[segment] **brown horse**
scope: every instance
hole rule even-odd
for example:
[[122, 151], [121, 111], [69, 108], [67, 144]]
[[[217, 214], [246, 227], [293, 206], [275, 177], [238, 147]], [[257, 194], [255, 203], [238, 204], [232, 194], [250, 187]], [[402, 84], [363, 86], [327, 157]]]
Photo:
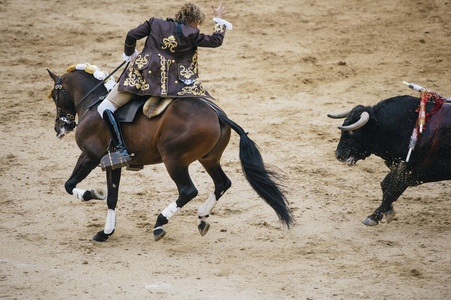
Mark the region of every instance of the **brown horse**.
[[[243, 129], [228, 118], [222, 110], [210, 101], [200, 98], [180, 98], [173, 101], [161, 115], [150, 119], [142, 113], [138, 113], [132, 123], [123, 123], [122, 127], [126, 146], [133, 155], [130, 165], [145, 165], [163, 163], [178, 189], [179, 197], [159, 214], [153, 231], [156, 242], [167, 233], [163, 227], [175, 213], [197, 195], [198, 191], [191, 180], [188, 170], [189, 165], [197, 159], [214, 181], [215, 190], [198, 211], [199, 222], [198, 227], [201, 234], [205, 235], [209, 228], [208, 218], [209, 214], [218, 200], [231, 185], [231, 181], [226, 175], [220, 165], [220, 159], [230, 139], [231, 128], [240, 135], [240, 159], [245, 177], [256, 192], [262, 198], [274, 209], [281, 222], [289, 227], [293, 220], [287, 201], [276, 180], [278, 175], [267, 170], [263, 163], [261, 155], [253, 141], [249, 139]], [[57, 115], [55, 123], [55, 130], [59, 139], [77, 126], [75, 135], [76, 141], [82, 152], [70, 177], [65, 184], [66, 191], [84, 201], [106, 198], [101, 191], [77, 189], [76, 185], [86, 178], [93, 169], [99, 165], [101, 159], [107, 152], [111, 137], [106, 125], [97, 112], [96, 108], [101, 99], [108, 93], [103, 84], [94, 89], [99, 82], [94, 76], [78, 70], [58, 76], [48, 70], [54, 84], [51, 94], [57, 108]], [[116, 223], [115, 207], [117, 203], [121, 169], [106, 170], [107, 180], [107, 198], [108, 212], [105, 228], [92, 238], [97, 241], [105, 241], [114, 231]], [[77, 125], [74, 120], [77, 113], [79, 117]], [[94, 88], [93, 92], [86, 96]]]

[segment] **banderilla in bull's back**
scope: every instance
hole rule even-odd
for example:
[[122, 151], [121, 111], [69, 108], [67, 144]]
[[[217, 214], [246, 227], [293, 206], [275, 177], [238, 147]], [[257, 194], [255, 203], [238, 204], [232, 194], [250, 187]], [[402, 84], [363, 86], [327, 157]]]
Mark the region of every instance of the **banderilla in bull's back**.
[[418, 117], [416, 125], [412, 132], [410, 140], [408, 153], [406, 158], [406, 162], [409, 162], [411, 154], [415, 147], [418, 138], [418, 134], [423, 132], [427, 120], [426, 111], [426, 103], [430, 100], [435, 101], [435, 106], [429, 115], [429, 116], [436, 112], [439, 108], [440, 109], [444, 102], [451, 102], [451, 98], [447, 98], [443, 97], [438, 94], [424, 88], [416, 84], [403, 81], [403, 83], [407, 85], [412, 89], [420, 93], [421, 98], [418, 110]]

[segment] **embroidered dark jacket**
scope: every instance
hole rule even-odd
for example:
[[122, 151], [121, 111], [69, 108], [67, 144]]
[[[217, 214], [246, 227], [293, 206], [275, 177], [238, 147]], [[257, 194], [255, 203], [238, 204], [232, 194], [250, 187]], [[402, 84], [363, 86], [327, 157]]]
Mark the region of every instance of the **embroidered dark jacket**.
[[125, 42], [125, 54], [129, 56], [134, 53], [137, 40], [147, 37], [143, 50], [129, 66], [119, 82], [118, 90], [130, 92], [139, 95], [150, 95], [166, 97], [186, 97], [199, 96], [212, 98], [202, 86], [198, 78], [198, 62], [197, 47], [218, 47], [222, 45], [225, 33], [225, 25], [215, 24], [213, 35], [207, 35], [200, 33], [199, 29], [187, 25], [178, 23], [169, 18], [165, 20], [152, 18], [128, 32]]

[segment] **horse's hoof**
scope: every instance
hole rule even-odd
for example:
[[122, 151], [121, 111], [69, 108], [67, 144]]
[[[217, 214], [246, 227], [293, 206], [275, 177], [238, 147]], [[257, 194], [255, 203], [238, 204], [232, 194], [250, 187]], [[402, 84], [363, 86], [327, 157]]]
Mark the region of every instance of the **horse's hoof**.
[[371, 216], [370, 216], [368, 217], [363, 221], [361, 222], [365, 225], [370, 226], [375, 226], [379, 224], [380, 223]]
[[114, 232], [114, 231], [110, 234], [105, 234], [103, 230], [101, 231], [100, 231], [91, 239], [98, 242], [103, 242], [107, 240], [108, 240], [109, 236], [113, 234]]
[[394, 218], [396, 215], [396, 213], [394, 209], [392, 207], [390, 210], [385, 213], [385, 216], [387, 220], [387, 224], [391, 222]]
[[102, 189], [98, 188], [99, 189], [93, 189], [91, 190], [91, 194], [93, 199], [103, 200], [106, 199], [106, 194]]
[[154, 239], [155, 241], [159, 241], [161, 239], [165, 236], [166, 232], [163, 227], [158, 227], [153, 229]]
[[201, 235], [201, 236], [205, 236], [208, 231], [210, 227], [210, 226], [209, 222], [202, 220], [201, 220], [198, 226], [199, 231]]

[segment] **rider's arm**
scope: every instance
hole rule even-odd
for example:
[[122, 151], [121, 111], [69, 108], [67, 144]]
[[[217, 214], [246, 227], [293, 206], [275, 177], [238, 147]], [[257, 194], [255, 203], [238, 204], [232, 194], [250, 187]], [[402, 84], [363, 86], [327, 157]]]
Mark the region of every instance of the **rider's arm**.
[[153, 23], [153, 18], [149, 19], [151, 20], [146, 21], [134, 29], [130, 30], [127, 34], [125, 41], [124, 50], [124, 54], [127, 56], [131, 56], [135, 52], [136, 42], [138, 40], [148, 36], [150, 33], [151, 27], [152, 21]]
[[232, 30], [232, 24], [223, 19], [223, 15], [227, 12], [221, 2], [217, 9], [212, 5], [214, 16], [213, 21], [216, 23], [214, 27], [214, 31], [212, 35], [206, 35], [199, 33], [197, 37], [195, 42], [196, 46], [205, 47], [217, 47], [221, 46], [223, 41], [226, 29]]

